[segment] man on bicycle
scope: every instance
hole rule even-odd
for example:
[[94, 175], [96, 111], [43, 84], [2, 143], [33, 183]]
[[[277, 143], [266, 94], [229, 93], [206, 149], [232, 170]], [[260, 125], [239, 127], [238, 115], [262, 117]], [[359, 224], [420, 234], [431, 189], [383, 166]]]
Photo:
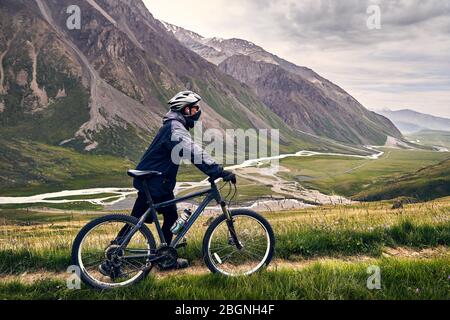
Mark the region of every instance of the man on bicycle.
[[[225, 170], [219, 165], [199, 146], [194, 143], [189, 132], [200, 118], [202, 113], [199, 103], [202, 99], [199, 95], [191, 91], [184, 91], [179, 93], [169, 101], [170, 111], [163, 119], [163, 124], [150, 146], [143, 156], [136, 170], [161, 172], [163, 176], [156, 176], [147, 180], [149, 190], [155, 204], [165, 202], [174, 199], [174, 189], [176, 185], [176, 180], [181, 158], [190, 160], [197, 168], [210, 177], [214, 179], [222, 178], [226, 181], [236, 182], [236, 176], [231, 172]], [[178, 218], [176, 205], [159, 209], [158, 213], [163, 215], [164, 219], [162, 230], [167, 244], [171, 243], [173, 236], [171, 228]], [[149, 208], [141, 180], [135, 178], [134, 186], [139, 192], [131, 215], [139, 219]], [[175, 269], [188, 268], [189, 262], [184, 259], [178, 259]], [[103, 263], [99, 268], [102, 274], [107, 275], [111, 274], [110, 267]], [[183, 150], [178, 155], [174, 151]], [[146, 221], [147, 224], [154, 221]]]

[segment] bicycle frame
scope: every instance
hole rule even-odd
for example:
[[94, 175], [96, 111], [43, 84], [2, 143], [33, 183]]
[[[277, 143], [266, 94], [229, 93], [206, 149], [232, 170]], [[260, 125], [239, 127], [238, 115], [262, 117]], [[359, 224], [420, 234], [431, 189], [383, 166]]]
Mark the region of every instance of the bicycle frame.
[[[138, 224], [132, 228], [124, 238], [120, 246], [122, 250], [134, 235], [142, 226], [150, 215], [153, 219], [162, 246], [168, 246], [175, 249], [180, 242], [189, 231], [201, 214], [211, 201], [216, 200], [221, 207], [223, 212], [227, 218], [227, 223], [231, 234], [239, 250], [241, 246], [235, 233], [231, 215], [215, 183], [215, 181], [209, 180], [211, 184], [211, 188], [209, 189], [193, 193], [183, 197], [178, 198], [158, 204], [154, 204], [146, 181], [144, 179], [143, 185], [149, 208], [139, 220]], [[168, 245], [162, 231], [161, 225], [158, 220], [157, 211], [158, 209], [172, 205], [187, 200], [200, 197], [206, 195], [206, 196], [197, 209], [192, 215], [181, 232], [177, 236], [170, 245]]]

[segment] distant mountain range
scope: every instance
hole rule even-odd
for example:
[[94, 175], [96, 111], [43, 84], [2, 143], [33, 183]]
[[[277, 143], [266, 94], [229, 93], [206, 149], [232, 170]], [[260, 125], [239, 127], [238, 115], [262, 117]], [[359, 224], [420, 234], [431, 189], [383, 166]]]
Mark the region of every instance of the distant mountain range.
[[246, 40], [236, 39], [205, 38], [196, 33], [168, 23], [163, 22], [167, 30], [174, 34], [176, 38], [188, 48], [207, 60], [217, 65], [220, 70], [254, 89], [259, 98], [274, 112], [279, 116], [292, 128], [296, 130], [346, 143], [357, 144], [371, 144], [384, 145], [387, 136], [401, 138], [401, 134], [388, 119], [366, 109], [350, 95], [342, 89], [308, 68], [298, 66], [283, 59]]
[[441, 117], [438, 117], [422, 113], [407, 109], [395, 111], [385, 109], [385, 110], [377, 111], [391, 120], [403, 134], [416, 133], [425, 130], [450, 131], [450, 119]]

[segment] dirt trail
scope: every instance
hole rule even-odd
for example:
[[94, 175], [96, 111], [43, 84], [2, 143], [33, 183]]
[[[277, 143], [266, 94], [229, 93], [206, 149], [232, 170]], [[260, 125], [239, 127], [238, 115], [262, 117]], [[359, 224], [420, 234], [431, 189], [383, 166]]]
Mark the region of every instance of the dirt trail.
[[[277, 271], [284, 270], [299, 271], [317, 263], [327, 263], [331, 262], [336, 263], [357, 263], [374, 261], [378, 258], [362, 255], [356, 255], [358, 256], [340, 257], [325, 257], [306, 259], [299, 258], [298, 260], [283, 260], [279, 259], [272, 261], [268, 268], [269, 271]], [[429, 259], [446, 256], [450, 256], [450, 249], [446, 247], [441, 247], [419, 250], [412, 249], [410, 248], [401, 247], [397, 248], [385, 248], [382, 254], [383, 257], [400, 258]], [[163, 279], [171, 276], [194, 275], [202, 275], [210, 273], [209, 269], [204, 264], [198, 265], [194, 265], [187, 269], [167, 272], [157, 272], [153, 274], [158, 278]]]
[[[324, 257], [308, 259], [288, 260], [276, 260], [272, 261], [268, 269], [270, 271], [279, 271], [284, 270], [299, 271], [317, 263], [325, 264], [326, 263], [356, 263], [376, 261], [376, 257], [357, 255], [359, 256], [341, 257]], [[450, 248], [440, 247], [418, 250], [404, 247], [392, 248], [384, 248], [382, 256], [388, 258], [430, 259], [444, 257], [450, 257]], [[56, 280], [65, 281], [69, 274], [60, 272], [51, 272], [43, 270], [39, 272], [26, 272], [20, 275], [12, 275], [6, 274], [0, 275], [0, 282], [6, 283], [16, 281], [27, 284], [31, 284], [45, 280]], [[164, 279], [169, 277], [191, 275], [197, 276], [209, 274], [209, 270], [202, 262], [195, 262], [189, 269], [182, 270], [163, 272], [152, 270], [152, 274], [158, 279]]]

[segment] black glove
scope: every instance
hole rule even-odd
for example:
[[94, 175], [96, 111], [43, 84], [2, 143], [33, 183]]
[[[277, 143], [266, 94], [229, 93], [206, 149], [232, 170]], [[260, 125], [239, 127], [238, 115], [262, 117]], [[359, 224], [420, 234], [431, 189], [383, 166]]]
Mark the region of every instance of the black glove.
[[230, 182], [234, 184], [236, 184], [237, 183], [236, 176], [235, 174], [229, 171], [224, 170], [221, 177], [222, 177], [224, 182]]

